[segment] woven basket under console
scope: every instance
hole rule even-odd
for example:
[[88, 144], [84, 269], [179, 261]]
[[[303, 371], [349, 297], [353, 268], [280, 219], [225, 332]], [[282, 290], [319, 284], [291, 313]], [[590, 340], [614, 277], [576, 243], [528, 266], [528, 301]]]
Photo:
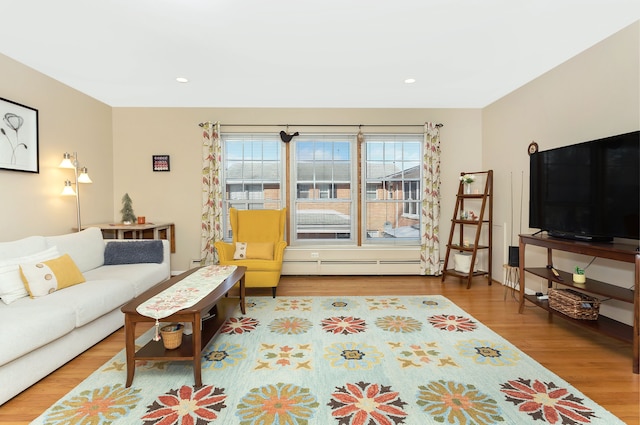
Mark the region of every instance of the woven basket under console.
[[591, 297], [580, 292], [570, 289], [557, 289], [551, 288], [548, 292], [549, 307], [566, 315], [574, 319], [589, 320], [598, 320], [600, 302], [597, 298]]

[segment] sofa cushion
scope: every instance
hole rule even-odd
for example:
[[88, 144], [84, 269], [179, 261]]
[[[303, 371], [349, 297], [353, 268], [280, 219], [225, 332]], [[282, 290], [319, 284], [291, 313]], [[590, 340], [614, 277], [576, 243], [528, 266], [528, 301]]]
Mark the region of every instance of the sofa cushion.
[[7, 259], [12, 258], [30, 255], [43, 251], [48, 248], [44, 236], [31, 236], [19, 240], [7, 242], [0, 242], [0, 261]]
[[132, 264], [145, 263], [163, 263], [163, 244], [161, 240], [137, 240], [135, 241], [113, 241], [106, 243], [104, 255], [104, 265]]
[[35, 300], [26, 297], [18, 300], [9, 305], [0, 304], [0, 323], [6, 324], [0, 327], [0, 339], [2, 346], [6, 348], [6, 342], [10, 343], [11, 349], [0, 349], [0, 365], [7, 363], [47, 344], [65, 335], [74, 330], [76, 322], [76, 315], [73, 309], [62, 303], [44, 303], [39, 300], [45, 300], [49, 297], [40, 298]]
[[9, 304], [21, 298], [29, 296], [21, 277], [19, 264], [35, 261], [43, 261], [55, 258], [60, 255], [56, 247], [52, 247], [31, 255], [27, 255], [15, 258], [0, 260], [0, 297], [5, 304]]
[[134, 288], [130, 281], [122, 279], [114, 279], [103, 280], [88, 280], [82, 284], [69, 287], [51, 294], [45, 297], [37, 298], [30, 301], [35, 302], [39, 302], [46, 306], [51, 305], [64, 305], [74, 312], [75, 326], [80, 327], [110, 312], [115, 309], [118, 309], [134, 297]]
[[105, 246], [101, 230], [96, 227], [92, 227], [79, 232], [55, 236], [44, 237], [48, 246], [57, 246], [61, 254], [69, 254], [82, 273], [100, 266], [104, 263], [104, 252]]
[[31, 298], [41, 297], [70, 286], [85, 282], [84, 277], [68, 254], [64, 254], [63, 256], [53, 259], [45, 261], [25, 263], [20, 264], [20, 270], [22, 279]]
[[150, 263], [142, 264], [106, 265], [84, 273], [85, 278], [89, 281], [93, 280], [114, 279], [126, 280], [132, 284], [134, 289], [134, 296], [138, 296], [143, 292], [155, 285], [167, 279], [170, 274], [169, 266], [166, 262], [162, 264]]

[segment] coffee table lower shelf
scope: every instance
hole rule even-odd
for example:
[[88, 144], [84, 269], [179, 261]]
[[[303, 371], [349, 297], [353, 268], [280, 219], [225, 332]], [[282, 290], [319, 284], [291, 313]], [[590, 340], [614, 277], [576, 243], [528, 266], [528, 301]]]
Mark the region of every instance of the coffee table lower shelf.
[[[181, 361], [190, 361], [194, 360], [193, 345], [193, 334], [191, 335], [183, 335], [181, 345], [175, 349], [168, 350], [164, 346], [162, 341], [157, 341], [151, 340], [134, 354], [134, 360], [145, 360], [162, 361], [166, 360]], [[239, 304], [238, 298], [234, 297], [220, 299], [213, 310], [215, 310], [215, 316], [208, 318], [202, 319], [201, 348], [196, 354], [199, 357], [204, 349], [217, 333], [228, 317], [230, 317]]]

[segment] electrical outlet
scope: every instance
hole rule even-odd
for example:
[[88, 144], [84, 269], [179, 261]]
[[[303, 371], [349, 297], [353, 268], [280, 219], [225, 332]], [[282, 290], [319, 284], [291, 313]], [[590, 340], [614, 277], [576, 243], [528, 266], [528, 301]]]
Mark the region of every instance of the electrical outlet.
[[318, 259], [319, 257], [319, 253], [317, 252], [311, 252], [311, 254], [310, 254], [312, 259]]

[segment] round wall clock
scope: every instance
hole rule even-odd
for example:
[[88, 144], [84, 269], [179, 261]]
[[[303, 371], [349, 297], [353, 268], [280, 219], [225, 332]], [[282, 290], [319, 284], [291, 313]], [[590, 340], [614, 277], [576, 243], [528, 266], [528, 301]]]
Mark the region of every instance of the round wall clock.
[[531, 142], [528, 147], [528, 154], [531, 155], [538, 152], [538, 144], [535, 142]]

